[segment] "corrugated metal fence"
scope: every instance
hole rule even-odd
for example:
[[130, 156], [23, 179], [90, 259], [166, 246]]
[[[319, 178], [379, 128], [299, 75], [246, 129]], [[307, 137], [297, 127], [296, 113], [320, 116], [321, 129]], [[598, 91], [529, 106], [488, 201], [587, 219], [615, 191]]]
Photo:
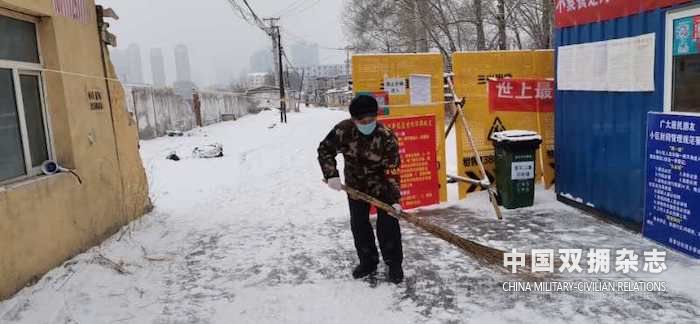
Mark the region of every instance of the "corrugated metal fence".
[[[128, 98], [129, 110], [135, 114], [139, 130], [140, 139], [150, 139], [166, 135], [168, 130], [187, 131], [196, 127], [196, 118], [193, 108], [193, 100], [184, 98], [178, 95], [170, 88], [132, 87], [125, 89]], [[259, 111], [245, 95], [232, 93], [210, 92], [199, 92], [201, 105], [202, 124], [207, 125], [223, 121], [225, 115], [239, 118], [249, 113]]]

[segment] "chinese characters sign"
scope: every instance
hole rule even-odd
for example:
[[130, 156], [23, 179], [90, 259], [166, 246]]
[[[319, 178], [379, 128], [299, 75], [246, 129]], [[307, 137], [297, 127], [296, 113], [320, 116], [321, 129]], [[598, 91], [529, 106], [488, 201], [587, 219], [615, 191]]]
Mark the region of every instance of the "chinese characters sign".
[[88, 101], [90, 108], [90, 110], [103, 110], [104, 106], [102, 92], [98, 89], [93, 89], [88, 91]]
[[511, 171], [511, 180], [530, 180], [535, 178], [535, 161], [526, 161], [524, 162], [513, 162], [511, 165], [512, 170]]
[[530, 112], [554, 112], [554, 81], [546, 80], [527, 80], [505, 79], [496, 80], [492, 79], [489, 82], [489, 106], [491, 112], [497, 111]]
[[673, 52], [674, 56], [696, 54], [700, 52], [700, 16], [690, 17], [674, 20], [674, 33]]
[[431, 115], [406, 117], [388, 118], [380, 120], [384, 125], [392, 129], [399, 140], [400, 145], [401, 163], [400, 172], [402, 197], [401, 202], [403, 208], [408, 209], [437, 204], [440, 202], [440, 183], [438, 179], [438, 171], [435, 116]]
[[400, 78], [386, 78], [384, 81], [384, 90], [390, 95], [405, 95], [407, 86], [406, 79]]
[[556, 24], [558, 28], [568, 27], [609, 20], [632, 15], [643, 12], [682, 3], [690, 2], [690, 0], [637, 0], [633, 1], [627, 0], [555, 0]]
[[648, 119], [647, 150], [647, 179], [644, 236], [700, 259], [700, 117], [681, 115], [650, 113]]
[[[624, 248], [617, 250], [592, 248], [587, 251], [584, 258], [584, 249], [531, 249], [530, 265], [527, 261], [527, 256], [525, 252], [519, 252], [515, 249], [508, 253], [504, 253], [503, 266], [509, 269], [514, 274], [518, 273], [518, 269], [530, 266], [531, 273], [573, 273], [606, 274], [617, 272], [625, 274], [637, 272], [644, 272], [654, 274], [658, 274], [667, 270], [666, 259], [666, 252], [655, 249], [643, 252], [643, 260], [636, 251]], [[558, 257], [554, 254], [558, 251]]]

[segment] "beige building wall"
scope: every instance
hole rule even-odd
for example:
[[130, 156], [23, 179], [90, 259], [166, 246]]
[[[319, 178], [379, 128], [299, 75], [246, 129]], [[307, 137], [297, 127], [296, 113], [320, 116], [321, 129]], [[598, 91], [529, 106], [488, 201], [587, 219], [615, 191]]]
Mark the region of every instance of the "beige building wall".
[[[0, 14], [36, 18], [43, 66], [47, 106], [55, 159], [68, 168], [74, 168], [84, 181], [81, 186], [71, 174], [62, 173], [52, 176], [42, 176], [0, 186], [0, 299], [8, 297], [67, 259], [99, 243], [130, 221], [142, 215], [150, 208], [147, 179], [138, 151], [138, 136], [136, 124], [126, 110], [123, 91], [120, 82], [105, 80], [95, 9], [93, 0], [84, 0], [89, 15], [86, 23], [55, 14], [52, 0], [0, 0]], [[88, 91], [100, 91], [104, 99], [104, 110], [91, 110], [88, 101]], [[108, 76], [117, 79], [107, 56]], [[111, 105], [108, 101], [107, 86], [111, 91]]]

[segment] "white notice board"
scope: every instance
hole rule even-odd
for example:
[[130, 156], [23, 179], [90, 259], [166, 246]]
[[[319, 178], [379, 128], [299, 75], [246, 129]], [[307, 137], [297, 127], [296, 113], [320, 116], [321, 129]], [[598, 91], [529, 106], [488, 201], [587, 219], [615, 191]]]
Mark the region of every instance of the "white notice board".
[[429, 75], [411, 75], [409, 83], [410, 93], [411, 105], [421, 105], [430, 104], [432, 96], [431, 90], [432, 86], [431, 82], [433, 77]]
[[652, 33], [636, 37], [624, 38], [607, 41], [573, 45], [559, 47], [557, 57], [557, 90], [586, 91], [635, 92], [644, 92], [655, 91], [655, 83], [654, 78], [656, 35]]

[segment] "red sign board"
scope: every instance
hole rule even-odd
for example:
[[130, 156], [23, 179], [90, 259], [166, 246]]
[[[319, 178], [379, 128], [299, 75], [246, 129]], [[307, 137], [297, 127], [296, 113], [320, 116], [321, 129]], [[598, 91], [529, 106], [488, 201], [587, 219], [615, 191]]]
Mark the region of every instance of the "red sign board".
[[617, 18], [629, 16], [643, 12], [682, 3], [690, 2], [690, 0], [555, 0], [556, 24], [558, 28], [568, 27], [609, 20]]
[[554, 112], [554, 81], [550, 80], [493, 79], [489, 81], [489, 106], [491, 112]]
[[402, 199], [401, 204], [403, 209], [409, 209], [438, 204], [440, 199], [440, 182], [438, 178], [438, 171], [436, 129], [435, 115], [426, 115], [424, 116], [398, 117], [382, 118], [381, 122], [387, 127], [393, 130], [399, 140], [401, 160], [400, 174]]

